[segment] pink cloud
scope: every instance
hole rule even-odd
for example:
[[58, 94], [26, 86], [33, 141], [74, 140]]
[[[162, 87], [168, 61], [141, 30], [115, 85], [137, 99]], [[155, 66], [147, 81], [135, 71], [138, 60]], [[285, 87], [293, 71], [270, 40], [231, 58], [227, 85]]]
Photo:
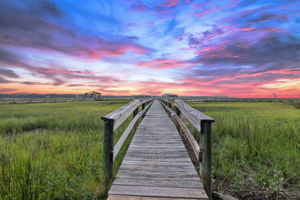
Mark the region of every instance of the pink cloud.
[[183, 62], [173, 59], [158, 59], [154, 60], [148, 61], [143, 61], [138, 63], [138, 66], [142, 67], [146, 67], [156, 69], [167, 69], [179, 67], [183, 66], [184, 64]]
[[166, 0], [164, 4], [163, 4], [158, 7], [173, 7], [178, 5], [180, 1], [181, 0]]
[[213, 9], [209, 10], [205, 10], [201, 12], [194, 13], [193, 16], [197, 16], [197, 17], [205, 15], [211, 12], [212, 10]]
[[252, 27], [246, 27], [242, 28], [236, 28], [237, 33], [239, 31], [261, 31], [266, 32], [281, 33], [286, 32], [285, 30], [275, 27], [262, 27], [258, 28]]
[[251, 31], [255, 29], [252, 27], [244, 27], [246, 28], [241, 28], [238, 30], [243, 31]]

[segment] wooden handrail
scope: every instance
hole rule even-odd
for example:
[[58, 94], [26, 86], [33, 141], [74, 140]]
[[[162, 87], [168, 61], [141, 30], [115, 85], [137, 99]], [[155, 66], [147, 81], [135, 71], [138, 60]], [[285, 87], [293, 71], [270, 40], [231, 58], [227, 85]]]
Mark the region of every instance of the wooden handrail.
[[[183, 100], [179, 99], [172, 100], [164, 98], [164, 99], [161, 98], [165, 109], [169, 114], [170, 117], [177, 123], [180, 130], [184, 133], [187, 138], [195, 156], [200, 165], [199, 173], [203, 181], [204, 187], [209, 197], [212, 198], [211, 167], [211, 135], [212, 131], [211, 128], [211, 124], [216, 121], [208, 116], [193, 108], [184, 102]], [[181, 119], [182, 115], [193, 125], [200, 134], [200, 139], [198, 143], [193, 136], [190, 131]], [[175, 112], [170, 108], [174, 107]]]
[[212, 118], [208, 116], [193, 108], [187, 104], [182, 100], [180, 99], [176, 99], [174, 102], [174, 103], [178, 109], [184, 116], [187, 120], [188, 119], [191, 124], [200, 132], [201, 130], [201, 121], [210, 121], [212, 122], [216, 121]]
[[135, 109], [142, 103], [141, 100], [132, 100], [132, 101], [120, 108], [102, 117], [103, 120], [113, 120], [114, 122], [113, 130], [115, 130], [127, 119], [130, 114], [132, 114]]
[[197, 161], [199, 161], [200, 155], [200, 149], [199, 145], [195, 139], [190, 131], [179, 116], [171, 109], [165, 105], [163, 104], [162, 104], [165, 109], [171, 118], [172, 119], [176, 121], [176, 123], [180, 126], [182, 130], [185, 134], [192, 148], [193, 152], [196, 157]]
[[[103, 157], [103, 161], [105, 173], [105, 177], [104, 177], [106, 185], [109, 185], [113, 177], [113, 162], [117, 156], [126, 140], [132, 129], [136, 127], [138, 121], [141, 116], [144, 116], [145, 112], [149, 109], [152, 99], [145, 99], [133, 100], [126, 105], [100, 118], [104, 121]], [[120, 137], [116, 144], [117, 145], [113, 145], [114, 137], [114, 131], [133, 113], [133, 118], [130, 123]], [[139, 106], [142, 105], [142, 110], [139, 114]], [[147, 107], [146, 104], [150, 104]]]

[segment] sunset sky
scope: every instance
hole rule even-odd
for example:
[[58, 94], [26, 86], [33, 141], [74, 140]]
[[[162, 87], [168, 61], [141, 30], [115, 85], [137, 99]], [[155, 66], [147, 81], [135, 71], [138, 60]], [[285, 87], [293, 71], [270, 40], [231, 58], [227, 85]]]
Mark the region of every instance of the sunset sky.
[[94, 90], [101, 92], [105, 95], [123, 95], [142, 94], [159, 95], [165, 93], [175, 93], [179, 95], [245, 97], [273, 97], [273, 93], [280, 97], [300, 97], [300, 0], [213, 0], [209, 1], [183, 0], [66, 0], [0, 0], [0, 94], [25, 93], [59, 93], [78, 94]]

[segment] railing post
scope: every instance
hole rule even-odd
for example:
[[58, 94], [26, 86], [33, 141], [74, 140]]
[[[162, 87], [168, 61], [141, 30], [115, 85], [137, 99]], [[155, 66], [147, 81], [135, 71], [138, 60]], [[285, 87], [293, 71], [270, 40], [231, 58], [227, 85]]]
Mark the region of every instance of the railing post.
[[139, 107], [137, 107], [133, 112], [133, 118], [137, 115], [139, 111]]
[[208, 120], [202, 120], [201, 123], [201, 130], [200, 143], [199, 145], [202, 150], [202, 153], [200, 152], [203, 155], [200, 155], [202, 159], [202, 162], [200, 162], [200, 175], [203, 181], [204, 187], [209, 198], [212, 199], [212, 191], [211, 172], [211, 132], [212, 134], [211, 127], [212, 121]]
[[[133, 112], [133, 118], [137, 115], [139, 111], [139, 107], [137, 107]], [[136, 131], [137, 127], [138, 127], [138, 123], [137, 122], [134, 126], [133, 130]]]
[[176, 105], [175, 107], [175, 111], [179, 118], [180, 116], [181, 118], [181, 112], [180, 111], [177, 107]]
[[[142, 109], [143, 111], [146, 106], [146, 103], [143, 103], [142, 105]], [[145, 117], [146, 113], [145, 113], [141, 116], [144, 117]]]
[[105, 118], [102, 118], [104, 122], [104, 131], [103, 146], [103, 150], [104, 176], [105, 185], [108, 186], [110, 183], [112, 179], [113, 175], [113, 140], [114, 136], [113, 130], [114, 124], [114, 120], [109, 119]]

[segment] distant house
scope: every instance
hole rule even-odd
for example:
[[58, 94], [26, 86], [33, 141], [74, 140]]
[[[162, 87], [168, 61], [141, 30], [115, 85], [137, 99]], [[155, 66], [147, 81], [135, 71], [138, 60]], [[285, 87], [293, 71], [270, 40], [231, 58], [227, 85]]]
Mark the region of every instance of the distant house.
[[163, 94], [162, 97], [171, 98], [176, 98], [179, 96], [175, 94], [165, 93], [167, 94]]
[[90, 97], [92, 100], [96, 101], [100, 101], [101, 99], [101, 93], [95, 91], [91, 91], [91, 92], [84, 93], [85, 98], [86, 97]]

